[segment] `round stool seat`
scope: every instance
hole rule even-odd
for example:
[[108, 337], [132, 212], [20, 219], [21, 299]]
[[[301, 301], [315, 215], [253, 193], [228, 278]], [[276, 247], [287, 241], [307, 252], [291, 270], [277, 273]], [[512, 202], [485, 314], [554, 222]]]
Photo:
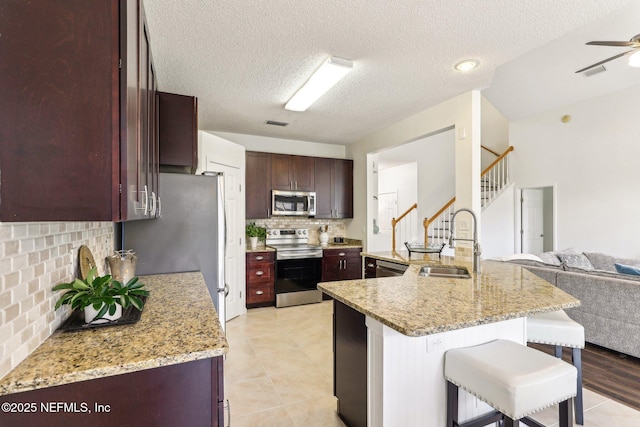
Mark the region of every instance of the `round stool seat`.
[[498, 340], [471, 347], [448, 350], [445, 356], [445, 377], [448, 381], [472, 394], [514, 420], [522, 418], [532, 413], [568, 399], [576, 395], [576, 388], [577, 371], [575, 367], [552, 356], [509, 340]]
[[584, 327], [570, 318], [563, 310], [551, 312], [527, 316], [527, 342], [555, 345], [565, 347], [580, 348], [584, 348], [585, 344], [585, 338]]

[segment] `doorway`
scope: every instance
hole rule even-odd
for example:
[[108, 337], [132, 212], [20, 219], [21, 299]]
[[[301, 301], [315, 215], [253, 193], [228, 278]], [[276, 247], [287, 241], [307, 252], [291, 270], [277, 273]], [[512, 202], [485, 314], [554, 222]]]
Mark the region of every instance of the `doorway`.
[[207, 165], [207, 170], [213, 172], [222, 172], [224, 176], [225, 221], [226, 225], [225, 276], [225, 282], [229, 287], [229, 292], [226, 298], [226, 317], [227, 321], [243, 313], [244, 301], [242, 297], [244, 269], [241, 260], [244, 255], [243, 239], [244, 225], [241, 221], [240, 209], [241, 199], [240, 189], [241, 175], [240, 169], [210, 161]]
[[555, 233], [554, 224], [554, 187], [539, 187], [537, 188], [525, 188], [521, 189], [520, 205], [521, 221], [521, 253], [537, 254], [553, 250], [554, 246], [554, 237]]

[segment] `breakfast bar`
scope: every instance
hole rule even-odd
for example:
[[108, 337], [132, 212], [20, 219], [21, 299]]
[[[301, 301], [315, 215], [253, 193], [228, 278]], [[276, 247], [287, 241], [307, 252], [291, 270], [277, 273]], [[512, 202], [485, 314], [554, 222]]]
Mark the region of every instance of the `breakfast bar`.
[[[481, 273], [473, 273], [471, 265], [449, 257], [435, 260], [404, 260], [409, 266], [403, 276], [321, 283], [319, 288], [334, 299], [334, 387], [340, 416], [351, 426], [443, 426], [446, 419], [446, 389], [443, 375], [445, 350], [470, 346], [498, 339], [507, 339], [526, 345], [526, 315], [559, 310], [579, 306], [579, 300], [517, 265], [488, 261], [482, 262]], [[452, 266], [467, 267], [471, 278], [425, 277], [420, 275], [421, 266], [427, 264], [433, 266]], [[461, 393], [459, 403], [461, 421], [492, 411], [490, 407], [469, 394]], [[398, 259], [389, 255], [365, 254], [380, 259]]]

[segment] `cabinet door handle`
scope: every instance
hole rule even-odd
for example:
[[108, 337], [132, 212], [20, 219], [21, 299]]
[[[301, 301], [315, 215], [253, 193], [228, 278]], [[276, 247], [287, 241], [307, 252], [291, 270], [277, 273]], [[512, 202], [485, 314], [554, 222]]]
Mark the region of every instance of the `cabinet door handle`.
[[144, 215], [147, 215], [148, 211], [148, 194], [147, 185], [144, 185], [144, 189], [140, 192], [142, 195], [143, 204], [142, 207], [136, 207], [136, 210], [142, 210]]
[[347, 267], [347, 259], [344, 259], [344, 268], [346, 271]]
[[156, 215], [156, 210], [157, 206], [156, 199], [156, 194], [152, 190], [150, 199], [151, 201], [150, 216], [155, 217]]
[[372, 268], [376, 267], [375, 266], [374, 264], [370, 263], [369, 264], [368, 262], [367, 267]]
[[262, 256], [257, 256], [256, 255], [255, 260], [259, 261], [264, 259], [264, 257]]
[[162, 217], [162, 210], [161, 199], [159, 195], [158, 194], [157, 200], [158, 206], [158, 210], [157, 215], [158, 217]]
[[262, 271], [256, 271], [256, 275], [259, 276], [261, 276], [265, 273]]
[[339, 252], [339, 254], [337, 255], [341, 256], [345, 256], [345, 253], [343, 252]]
[[264, 293], [264, 291], [259, 290], [261, 291], [256, 291], [256, 295], [263, 295]]

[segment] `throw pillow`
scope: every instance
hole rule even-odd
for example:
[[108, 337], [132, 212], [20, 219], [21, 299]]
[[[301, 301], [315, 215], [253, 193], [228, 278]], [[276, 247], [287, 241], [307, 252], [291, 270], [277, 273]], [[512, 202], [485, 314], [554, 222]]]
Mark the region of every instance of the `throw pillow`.
[[615, 267], [617, 272], [622, 274], [635, 275], [640, 276], [640, 268], [635, 267], [617, 263], [615, 263]]
[[558, 266], [562, 264], [560, 260], [555, 252], [546, 252], [544, 253], [538, 254], [538, 256], [544, 263]]
[[589, 262], [588, 258], [583, 254], [571, 255], [563, 253], [558, 253], [557, 256], [565, 266], [570, 267], [579, 268], [585, 270], [592, 270], [594, 269], [593, 265]]
[[591, 263], [595, 269], [608, 271], [615, 272], [615, 267], [614, 265], [615, 261], [614, 257], [606, 254], [600, 253], [593, 253], [585, 252], [584, 254], [588, 259]]

